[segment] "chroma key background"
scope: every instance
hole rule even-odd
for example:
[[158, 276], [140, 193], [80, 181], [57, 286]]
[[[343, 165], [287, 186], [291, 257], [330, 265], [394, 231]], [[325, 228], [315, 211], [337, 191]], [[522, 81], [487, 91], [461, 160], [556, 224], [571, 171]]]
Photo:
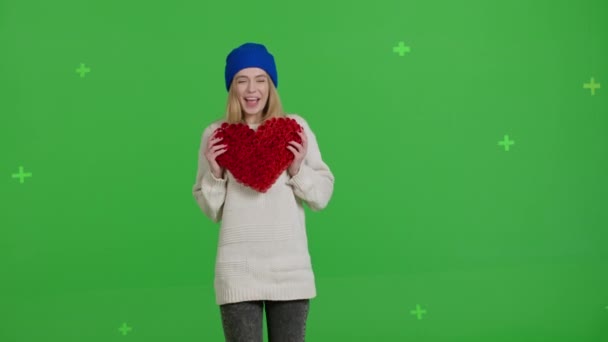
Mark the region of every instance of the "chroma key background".
[[608, 341], [608, 3], [599, 0], [427, 1], [170, 1], [0, 1], [0, 342], [138, 341], [223, 341], [221, 319], [214, 301], [213, 275], [218, 229], [198, 208], [192, 196], [201, 133], [207, 124], [223, 115], [226, 97], [223, 75], [225, 58], [231, 49], [249, 40], [266, 44], [277, 60], [280, 94], [286, 110], [306, 118], [317, 136], [323, 156], [336, 177], [334, 198], [323, 212], [306, 211], [310, 248], [319, 296], [311, 301], [307, 341], [505, 341]]

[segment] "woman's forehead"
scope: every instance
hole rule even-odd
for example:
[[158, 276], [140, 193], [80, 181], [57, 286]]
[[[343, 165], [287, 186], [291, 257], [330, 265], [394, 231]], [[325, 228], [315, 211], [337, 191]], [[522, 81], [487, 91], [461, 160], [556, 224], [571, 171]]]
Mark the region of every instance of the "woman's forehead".
[[239, 71], [236, 75], [236, 77], [243, 76], [257, 77], [260, 76], [266, 76], [266, 72], [263, 69], [255, 67], [249, 67], [251, 68], [246, 68]]

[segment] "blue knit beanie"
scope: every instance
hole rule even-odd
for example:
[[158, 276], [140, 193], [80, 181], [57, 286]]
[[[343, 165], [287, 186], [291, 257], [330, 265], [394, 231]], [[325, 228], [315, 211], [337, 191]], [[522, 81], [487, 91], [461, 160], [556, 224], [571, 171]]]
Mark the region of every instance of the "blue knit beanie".
[[278, 80], [276, 67], [273, 55], [269, 53], [264, 45], [255, 43], [246, 43], [232, 50], [226, 59], [225, 75], [226, 89], [229, 90], [234, 76], [242, 69], [250, 67], [257, 67], [263, 69], [270, 76], [276, 88], [278, 85]]

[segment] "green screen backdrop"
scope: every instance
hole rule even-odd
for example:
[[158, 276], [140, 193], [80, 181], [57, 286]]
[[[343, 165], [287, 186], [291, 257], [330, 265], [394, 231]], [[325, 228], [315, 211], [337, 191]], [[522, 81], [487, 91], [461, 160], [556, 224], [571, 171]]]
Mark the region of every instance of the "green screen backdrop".
[[214, 298], [213, 276], [219, 226], [205, 217], [192, 196], [201, 134], [209, 123], [223, 116], [225, 107], [224, 62], [230, 50], [247, 41], [264, 43], [277, 60], [280, 95], [286, 111], [304, 116], [317, 136], [323, 157], [335, 175], [335, 193], [325, 211], [313, 212], [307, 208], [307, 229], [318, 294], [311, 302], [306, 341], [486, 341], [490, 342], [567, 341], [608, 341], [608, 2], [598, 0], [426, 1], [131, 1], [36, 1], [0, 0], [0, 342], [139, 341], [223, 341], [220, 314]]

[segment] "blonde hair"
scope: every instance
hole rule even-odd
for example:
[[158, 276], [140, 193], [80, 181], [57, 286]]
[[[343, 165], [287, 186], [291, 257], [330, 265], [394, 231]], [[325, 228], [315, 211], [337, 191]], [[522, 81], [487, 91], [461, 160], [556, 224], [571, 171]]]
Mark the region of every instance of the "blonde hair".
[[[267, 76], [267, 81], [269, 84], [269, 92], [267, 102], [262, 112], [262, 122], [273, 117], [281, 117], [285, 116], [279, 95], [273, 81]], [[225, 121], [230, 124], [235, 123], [245, 123], [242, 109], [240, 101], [239, 101], [235, 85], [236, 82], [232, 82], [227, 98], [225, 117]]]

